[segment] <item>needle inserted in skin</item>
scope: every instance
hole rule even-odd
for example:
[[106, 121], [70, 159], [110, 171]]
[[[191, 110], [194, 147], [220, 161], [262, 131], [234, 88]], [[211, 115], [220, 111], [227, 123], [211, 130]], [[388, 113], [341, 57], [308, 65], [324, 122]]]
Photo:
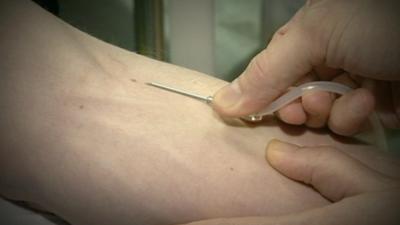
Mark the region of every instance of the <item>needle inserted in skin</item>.
[[[211, 96], [203, 96], [189, 92], [188, 91], [179, 89], [172, 87], [167, 86], [159, 83], [154, 82], [150, 82], [145, 84], [152, 86], [169, 91], [176, 93], [193, 98], [204, 101], [208, 104], [211, 104], [213, 100], [213, 97]], [[262, 120], [262, 116], [254, 115], [249, 115], [251, 116], [247, 116], [241, 117], [241, 118], [248, 121], [258, 121]]]
[[150, 82], [145, 84], [152, 86], [169, 91], [176, 93], [193, 98], [204, 101], [208, 104], [209, 104], [212, 102], [213, 98], [212, 96], [203, 96], [183, 90], [172, 87], [167, 86], [159, 83], [154, 82]]

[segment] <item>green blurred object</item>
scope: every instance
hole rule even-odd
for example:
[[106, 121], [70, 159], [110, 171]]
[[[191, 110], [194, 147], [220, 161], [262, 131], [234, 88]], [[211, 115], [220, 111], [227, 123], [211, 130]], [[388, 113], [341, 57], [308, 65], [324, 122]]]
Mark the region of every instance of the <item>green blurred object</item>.
[[245, 1], [241, 0], [215, 0], [215, 35], [215, 58], [216, 62], [215, 71], [218, 76], [228, 81], [232, 81], [243, 72], [250, 61], [256, 54], [266, 47], [268, 43], [277, 29], [285, 24], [304, 3], [304, 0], [249, 0]]
[[243, 0], [220, 0], [215, 2], [215, 43], [215, 55], [216, 65], [215, 72], [226, 80], [231, 81], [237, 77], [246, 67], [248, 63], [255, 54], [263, 49], [265, 41], [265, 38], [262, 33], [263, 29], [262, 16], [263, 9], [262, 5], [263, 1], [259, 0], [241, 1]]
[[163, 0], [134, 0], [134, 23], [136, 39], [135, 44], [135, 49], [137, 53], [151, 57], [160, 60], [164, 60], [164, 38], [163, 7]]
[[77, 28], [97, 38], [112, 44], [131, 51], [135, 51], [134, 46], [135, 39], [133, 25], [133, 13], [134, 7], [133, 0], [69, 0], [67, 1], [59, 1], [59, 17], [63, 20]]

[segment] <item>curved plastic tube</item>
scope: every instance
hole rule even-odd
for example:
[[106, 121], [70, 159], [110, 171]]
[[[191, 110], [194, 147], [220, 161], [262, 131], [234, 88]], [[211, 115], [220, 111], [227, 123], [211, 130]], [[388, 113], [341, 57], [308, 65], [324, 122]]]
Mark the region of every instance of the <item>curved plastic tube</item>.
[[305, 92], [310, 91], [325, 91], [343, 95], [347, 92], [351, 90], [351, 88], [341, 84], [333, 82], [321, 81], [317, 81], [315, 82], [311, 82], [303, 84], [294, 88], [274, 101], [266, 108], [257, 113], [258, 116], [262, 116], [274, 113], [280, 109], [284, 106], [296, 99], [302, 96]]
[[[267, 115], [272, 114], [285, 106], [294, 100], [302, 96], [305, 92], [310, 91], [325, 91], [334, 93], [342, 95], [349, 91], [353, 90], [352, 89], [344, 85], [338, 83], [325, 81], [317, 81], [303, 84], [299, 86], [295, 87], [288, 92], [277, 99], [270, 104], [264, 109], [257, 113], [243, 118], [244, 119], [250, 121], [258, 121], [262, 120], [263, 116]], [[377, 145], [382, 149], [387, 150], [386, 138], [385, 137], [384, 130], [376, 114], [374, 113], [369, 117], [371, 124], [374, 131]]]

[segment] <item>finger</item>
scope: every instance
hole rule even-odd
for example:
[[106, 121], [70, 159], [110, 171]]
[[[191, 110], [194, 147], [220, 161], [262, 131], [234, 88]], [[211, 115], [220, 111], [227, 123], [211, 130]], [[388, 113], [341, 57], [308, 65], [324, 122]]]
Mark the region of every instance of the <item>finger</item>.
[[286, 217], [280, 217], [279, 224], [289, 225], [307, 224], [314, 225], [318, 224], [331, 225], [341, 225], [345, 224], [350, 225], [375, 225], [377, 224], [392, 225], [398, 224], [400, 217], [399, 212], [400, 202], [394, 199], [399, 199], [400, 197], [398, 190], [384, 192], [373, 192], [351, 197], [330, 205], [301, 213], [296, 214]]
[[215, 110], [219, 113], [225, 116], [244, 116], [256, 112], [260, 110], [283, 92], [290, 86], [310, 71], [314, 63], [319, 63], [322, 59], [319, 46], [313, 38], [314, 36], [307, 32], [302, 22], [302, 11], [300, 10], [285, 29], [277, 32], [268, 47], [253, 58], [243, 74], [233, 82], [216, 93], [213, 104]]
[[317, 128], [323, 127], [328, 119], [332, 106], [335, 97], [336, 96], [328, 92], [320, 91], [310, 91], [303, 94], [302, 99], [302, 104], [305, 111], [307, 115], [306, 125], [310, 127]]
[[349, 148], [345, 153], [358, 160], [369, 167], [387, 176], [400, 179], [400, 158], [396, 157], [395, 152], [389, 153], [391, 152], [384, 152], [375, 150], [377, 149], [353, 148]]
[[343, 73], [339, 75], [332, 80], [334, 82], [340, 83], [349, 87], [353, 89], [355, 89], [359, 87], [359, 85], [352, 79], [348, 73]]
[[[336, 96], [335, 94], [321, 91], [315, 92], [308, 92], [303, 95], [302, 100], [304, 109], [307, 115], [307, 121], [305, 124], [309, 127], [315, 128], [319, 128], [325, 126], [329, 117], [332, 106]], [[354, 89], [359, 86], [351, 79], [347, 73], [343, 73], [337, 76], [338, 70], [327, 68], [323, 68], [319, 67], [319, 73], [324, 75], [318, 75], [326, 80], [331, 79], [336, 76], [332, 81], [345, 85]]]
[[331, 130], [338, 134], [348, 136], [353, 135], [360, 131], [363, 127], [369, 116], [373, 111], [375, 105], [375, 101], [373, 96], [371, 92], [365, 89], [361, 88], [345, 94], [336, 100], [333, 104], [329, 119], [328, 124]]
[[341, 71], [340, 69], [336, 69], [328, 67], [323, 65], [319, 65], [314, 68], [315, 73], [317, 74], [320, 80], [324, 80], [326, 81], [331, 80], [338, 75]]
[[205, 220], [193, 222], [183, 225], [263, 225], [267, 225], [274, 222], [277, 219], [275, 219], [271, 217], [234, 217], [232, 218], [222, 218]]
[[307, 117], [302, 105], [301, 101], [298, 99], [287, 105], [281, 108], [277, 113], [278, 118], [284, 122], [289, 124], [296, 125], [301, 125], [305, 123]]
[[331, 225], [344, 225], [342, 224], [353, 225], [359, 224], [366, 225], [371, 225], [382, 224], [391, 225], [397, 224], [400, 219], [400, 215], [398, 212], [400, 205], [399, 201], [394, 200], [400, 198], [399, 194], [395, 192], [385, 192], [385, 193], [361, 195], [345, 199], [341, 202], [318, 208], [304, 212], [275, 217], [242, 217], [230, 218], [214, 219], [199, 221], [187, 224], [185, 225], [278, 225], [298, 225], [303, 224], [314, 225], [318, 224]]
[[353, 196], [364, 192], [378, 190], [391, 185], [388, 178], [381, 174], [367, 167], [363, 164], [340, 151], [329, 147], [314, 147], [306, 148], [274, 140], [269, 143], [267, 150], [267, 159], [271, 166], [289, 178], [306, 183], [311, 185], [325, 197], [333, 201], [338, 201], [345, 197]]
[[[299, 224], [294, 221], [303, 221], [303, 224], [313, 224], [336, 225], [341, 225], [345, 224], [352, 225], [375, 225], [377, 224], [392, 225], [398, 224], [400, 217], [398, 208], [400, 207], [399, 201], [395, 200], [400, 198], [399, 192], [393, 191], [387, 191], [389, 192], [369, 193], [347, 198], [337, 203], [300, 214], [294, 216], [286, 219], [287, 223], [292, 225]], [[292, 221], [295, 223], [288, 223]]]
[[298, 80], [294, 86], [298, 86], [302, 84], [314, 81], [319, 80], [318, 77], [318, 75], [313, 71], [310, 72], [306, 75], [302, 77]]

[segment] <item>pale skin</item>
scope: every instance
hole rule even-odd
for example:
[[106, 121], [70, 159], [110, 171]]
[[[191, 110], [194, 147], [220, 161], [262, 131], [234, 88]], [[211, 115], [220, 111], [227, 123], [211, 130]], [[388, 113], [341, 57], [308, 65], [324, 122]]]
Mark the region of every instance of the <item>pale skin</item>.
[[329, 201], [311, 188], [281, 175], [265, 159], [265, 149], [268, 142], [274, 138], [302, 145], [310, 144], [335, 146], [370, 167], [391, 177], [398, 176], [397, 160], [387, 163], [387, 157], [378, 154], [372, 147], [355, 142], [345, 142], [325, 131], [315, 131], [283, 125], [272, 119], [256, 126], [251, 126], [237, 120], [224, 122], [205, 103], [147, 86], [145, 82], [156, 81], [195, 91], [206, 95], [215, 92], [227, 83], [203, 74], [146, 58], [105, 43], [87, 35], [55, 18], [28, 1], [12, 1], [0, 4], [1, 62], [0, 103], [1, 107], [0, 122], [0, 194], [7, 198], [32, 202], [60, 216], [73, 224], [177, 224], [203, 219], [246, 216], [274, 216], [294, 213], [329, 205]]

